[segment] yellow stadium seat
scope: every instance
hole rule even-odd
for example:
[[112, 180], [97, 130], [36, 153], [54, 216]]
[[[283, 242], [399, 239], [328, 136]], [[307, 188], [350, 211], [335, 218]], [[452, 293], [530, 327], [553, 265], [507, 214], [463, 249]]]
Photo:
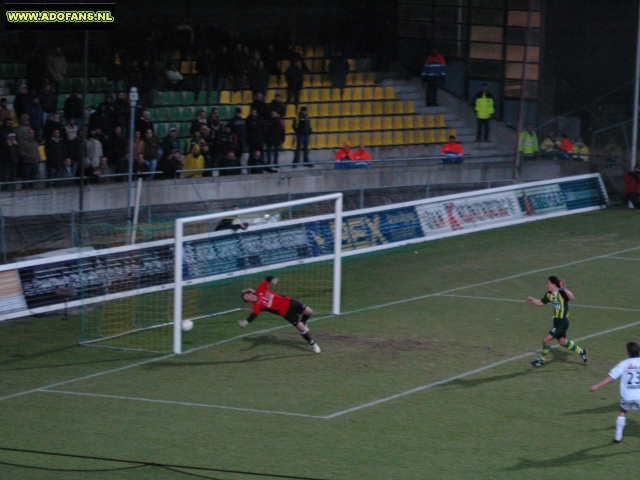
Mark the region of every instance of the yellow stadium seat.
[[329, 148], [339, 148], [338, 137], [338, 135], [334, 133], [327, 135], [326, 147]]
[[317, 135], [316, 136], [316, 141], [315, 148], [319, 149], [323, 149], [326, 148], [327, 143], [326, 136], [327, 135], [321, 134]]
[[430, 130], [426, 130], [425, 139], [425, 143], [431, 144], [436, 142], [435, 130], [429, 129]]
[[253, 96], [251, 91], [250, 90], [247, 90], [243, 91], [242, 99], [242, 103], [247, 104], [251, 104], [253, 100]]
[[429, 129], [431, 128], [435, 128], [435, 123], [434, 116], [432, 115], [427, 115], [426, 117], [425, 115], [425, 120], [424, 124], [425, 128]]
[[363, 90], [363, 100], [373, 100], [373, 87], [364, 87]]
[[351, 103], [349, 102], [342, 102], [340, 108], [340, 112], [341, 116], [350, 116], [352, 115], [351, 110]]
[[413, 101], [408, 101], [404, 102], [404, 113], [408, 114], [412, 114], [415, 113], [415, 106]]
[[290, 66], [290, 61], [288, 60], [281, 60], [283, 61], [279, 62], [280, 70], [282, 73], [285, 73]]
[[331, 132], [335, 132], [339, 131], [339, 119], [337, 118], [329, 118], [328, 127], [328, 131]]
[[220, 92], [219, 100], [220, 104], [230, 104], [231, 102], [231, 92], [226, 90]]
[[424, 130], [416, 130], [414, 137], [415, 143], [418, 144], [424, 144], [425, 142], [425, 134]]
[[308, 88], [312, 87], [312, 75], [305, 74], [304, 76], [303, 74], [303, 83], [302, 87], [304, 88]]
[[389, 116], [386, 116], [382, 117], [382, 129], [385, 130], [390, 130], [394, 128], [393, 125], [393, 118], [395, 117]]
[[314, 69], [314, 60], [312, 59], [304, 59], [303, 61], [304, 65], [308, 71], [313, 72], [317, 71], [315, 70]]
[[360, 131], [361, 129], [361, 121], [360, 117], [352, 117], [351, 120], [351, 130], [354, 131]]
[[375, 85], [375, 72], [368, 72], [364, 81], [366, 85]]
[[373, 106], [372, 102], [365, 102], [363, 103], [362, 104], [362, 115], [372, 115], [373, 113]]
[[394, 113], [396, 114], [400, 114], [409, 113], [404, 111], [404, 102], [400, 101], [395, 101], [394, 104]]
[[324, 47], [322, 46], [317, 46], [315, 49], [315, 57], [319, 58], [324, 57]]
[[43, 145], [39, 145], [38, 148], [39, 155], [41, 159], [42, 160], [46, 160], [46, 153], [45, 146]]
[[350, 144], [355, 147], [359, 145], [361, 141], [361, 137], [359, 133], [351, 133], [349, 137], [350, 141]]
[[318, 88], [319, 88], [323, 87], [323, 83], [322, 74], [314, 74], [312, 77], [312, 86]]
[[180, 73], [184, 75], [189, 75], [191, 74], [192, 66], [193, 61], [182, 61], [180, 65]]
[[308, 115], [313, 118], [314, 117], [318, 117], [318, 104], [313, 103], [308, 105]]
[[322, 59], [315, 59], [313, 62], [313, 72], [322, 72], [324, 69], [324, 63]]
[[374, 87], [373, 98], [375, 100], [383, 100], [385, 96], [384, 93], [384, 88], [382, 87]]
[[293, 150], [295, 147], [295, 135], [286, 135], [282, 147], [285, 150]]
[[313, 132], [317, 132], [317, 129], [318, 119], [314, 118], [311, 118], [310, 120], [310, 124], [312, 131]]
[[268, 88], [277, 88], [278, 86], [278, 76], [274, 75], [270, 75], [269, 77], [269, 81]]
[[338, 131], [341, 132], [346, 132], [351, 131], [349, 118], [345, 117], [343, 117], [339, 119], [339, 124]]
[[393, 129], [397, 130], [401, 130], [404, 128], [403, 117], [401, 116], [394, 116], [393, 119]]
[[321, 93], [322, 89], [316, 88], [314, 88], [309, 90], [309, 102], [312, 103], [317, 103], [321, 101]]
[[389, 131], [384, 131], [382, 135], [382, 145], [388, 146], [389, 145], [393, 145], [394, 141], [393, 134], [393, 132]]
[[408, 116], [404, 116], [403, 122], [404, 124], [404, 128], [407, 129], [413, 129], [414, 127], [414, 116], [410, 115], [406, 115]]
[[384, 88], [384, 98], [387, 100], [391, 100], [395, 99], [395, 97], [394, 88], [390, 86]]
[[371, 129], [374, 130], [382, 130], [382, 117], [378, 116], [373, 116], [375, 117], [372, 117]]
[[384, 113], [384, 106], [383, 102], [372, 102], [373, 108], [373, 114], [376, 115], [383, 115]]
[[444, 114], [440, 114], [436, 116], [435, 121], [435, 127], [438, 128], [445, 128], [445, 118]]
[[341, 100], [347, 102], [348, 102], [352, 101], [353, 95], [353, 90], [350, 88], [344, 88], [342, 91], [342, 96]]
[[310, 91], [312, 90], [307, 89], [303, 89], [300, 91], [299, 98], [299, 102], [305, 104], [310, 102]]
[[323, 89], [319, 89], [320, 93], [320, 101], [323, 102], [328, 102], [332, 101], [331, 89], [325, 88], [321, 88]]
[[297, 44], [294, 48], [294, 51], [300, 54], [300, 56], [303, 56], [304, 53], [303, 48], [302, 46], [298, 45]]
[[319, 105], [319, 107], [318, 116], [323, 117], [329, 117], [329, 104], [327, 103], [323, 103]]
[[382, 140], [382, 136], [380, 132], [373, 132], [371, 136], [371, 141], [370, 145], [373, 146], [379, 146], [383, 145]]
[[421, 129], [425, 128], [424, 117], [421, 115], [416, 115], [418, 116], [414, 116], [414, 127], [417, 129]]
[[333, 117], [340, 116], [341, 113], [340, 108], [340, 104], [338, 103], [331, 103], [330, 105], [329, 116]]
[[372, 143], [371, 138], [371, 134], [369, 133], [362, 133], [360, 136], [360, 143], [364, 145], [366, 148], [366, 146], [370, 146]]
[[415, 143], [415, 138], [414, 131], [412, 130], [406, 130], [405, 133], [404, 143], [408, 145], [416, 144]]
[[347, 133], [340, 133], [338, 136], [338, 141], [340, 146], [342, 146], [346, 143], [350, 143], [350, 135]]
[[285, 134], [295, 134], [295, 132], [293, 128], [293, 121], [285, 121]]
[[296, 108], [294, 104], [287, 104], [285, 116], [287, 118], [294, 118], [296, 115]]
[[307, 58], [311, 58], [315, 57], [315, 50], [313, 46], [306, 46], [304, 50], [304, 57]]
[[278, 87], [281, 88], [287, 88], [287, 84], [286, 77], [283, 75], [281, 75], [278, 82]]
[[457, 137], [457, 131], [454, 129], [450, 129], [449, 132], [449, 136], [452, 136]]
[[355, 61], [355, 59], [348, 59], [349, 69], [349, 71], [354, 72], [355, 72], [356, 68]]
[[351, 87], [355, 85], [354, 78], [354, 74], [349, 73], [347, 76], [346, 83], [346, 85]]
[[241, 108], [241, 113], [244, 118], [248, 117], [250, 113], [250, 109], [251, 109], [250, 105], [243, 105], [239, 108]]
[[372, 130], [371, 117], [366, 116], [368, 117], [363, 117], [362, 116], [360, 129], [364, 131], [368, 131]]
[[328, 101], [336, 102], [340, 102], [341, 100], [342, 95], [341, 94], [341, 90], [338, 88], [333, 88], [331, 89], [326, 89], [330, 92]]
[[321, 77], [321, 83], [323, 87], [330, 87], [332, 86], [332, 82], [331, 77], [329, 74], [323, 74]]
[[448, 131], [445, 129], [439, 129], [441, 130], [437, 130], [437, 143], [447, 143], [448, 141]]
[[393, 115], [394, 113], [394, 102], [390, 101], [385, 101], [387, 102], [381, 102], [379, 103], [383, 103], [383, 106], [384, 110], [383, 111], [385, 115]]
[[276, 90], [272, 89], [268, 89], [270, 90], [267, 90], [267, 94], [265, 100], [266, 103], [268, 104], [275, 99]]
[[354, 76], [354, 85], [357, 86], [364, 86], [365, 84], [365, 79], [363, 73], [356, 73]]
[[353, 88], [352, 100], [355, 101], [362, 101], [363, 99], [363, 93], [362, 88], [358, 87], [354, 87], [356, 88]]
[[242, 103], [242, 92], [240, 91], [233, 91], [231, 95], [231, 103], [237, 105]]
[[396, 145], [404, 145], [404, 132], [400, 131], [396, 131], [394, 132], [393, 133], [393, 144]]
[[319, 118], [317, 122], [316, 131], [320, 133], [324, 133], [328, 131], [328, 122], [326, 118]]
[[355, 116], [359, 116], [362, 115], [362, 104], [359, 102], [352, 102], [351, 105], [351, 115]]
[[316, 148], [316, 144], [317, 136], [315, 135], [310, 135], [309, 139], [309, 143], [308, 148], [310, 149], [314, 149]]

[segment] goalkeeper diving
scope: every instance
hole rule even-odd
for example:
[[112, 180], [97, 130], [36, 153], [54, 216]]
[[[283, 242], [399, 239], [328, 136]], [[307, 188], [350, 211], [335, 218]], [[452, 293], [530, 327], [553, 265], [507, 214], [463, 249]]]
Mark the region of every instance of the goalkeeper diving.
[[269, 275], [255, 290], [251, 289], [244, 289], [241, 294], [241, 297], [244, 302], [253, 304], [252, 311], [246, 320], [239, 320], [240, 327], [245, 328], [264, 311], [269, 312], [282, 317], [288, 321], [299, 330], [300, 335], [305, 339], [316, 354], [321, 352], [319, 345], [311, 338], [307, 324], [308, 319], [313, 315], [313, 310], [309, 307], [287, 296], [283, 296], [268, 289], [270, 285], [276, 285], [279, 279]]

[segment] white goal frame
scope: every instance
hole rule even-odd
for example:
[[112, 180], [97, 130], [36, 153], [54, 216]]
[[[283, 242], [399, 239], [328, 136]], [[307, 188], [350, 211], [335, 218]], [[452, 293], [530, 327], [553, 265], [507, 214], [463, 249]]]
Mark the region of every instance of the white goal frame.
[[[279, 265], [274, 265], [221, 275], [216, 278], [227, 278], [296, 264], [333, 259], [333, 285], [332, 314], [340, 315], [341, 289], [342, 226], [343, 198], [343, 193], [331, 194], [268, 205], [176, 219], [175, 227], [174, 270], [174, 298], [173, 325], [174, 329], [173, 342], [173, 353], [178, 354], [182, 353], [183, 287], [195, 283], [183, 280], [183, 247], [185, 242], [196, 237], [203, 239], [202, 235], [184, 236], [185, 225], [198, 222], [219, 219], [230, 215], [239, 216], [315, 203], [334, 201], [334, 213], [322, 218], [334, 218], [334, 252], [328, 258], [326, 256]], [[242, 230], [237, 233], [242, 236]], [[207, 280], [214, 281], [215, 277]], [[213, 232], [204, 236], [213, 235]]]

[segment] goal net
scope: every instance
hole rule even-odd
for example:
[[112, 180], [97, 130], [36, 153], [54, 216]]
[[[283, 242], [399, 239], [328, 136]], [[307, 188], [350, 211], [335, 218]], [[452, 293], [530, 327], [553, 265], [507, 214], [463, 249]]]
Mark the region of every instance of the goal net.
[[[97, 288], [109, 288], [109, 293], [92, 291], [91, 282], [86, 282], [80, 294], [83, 299], [83, 332], [81, 344], [110, 348], [179, 353], [229, 339], [239, 334], [237, 320], [247, 317], [249, 309], [241, 300], [240, 293], [244, 288], [254, 288], [267, 276], [277, 276], [281, 280], [272, 290], [291, 297], [311, 306], [317, 313], [338, 314], [340, 309], [341, 241], [335, 241], [341, 230], [334, 227], [342, 223], [342, 193], [249, 208], [177, 219], [175, 223], [175, 238], [115, 248], [109, 258], [115, 268], [97, 268], [95, 263], [108, 261], [91, 257], [82, 275], [88, 278], [98, 271], [110, 278], [96, 279]], [[189, 331], [182, 331], [183, 321], [193, 321], [194, 327]], [[97, 296], [108, 301], [92, 302]]]

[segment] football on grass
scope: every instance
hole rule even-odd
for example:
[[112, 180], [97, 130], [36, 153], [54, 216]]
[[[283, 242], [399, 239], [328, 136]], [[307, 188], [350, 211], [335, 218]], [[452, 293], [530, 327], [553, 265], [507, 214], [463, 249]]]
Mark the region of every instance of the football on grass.
[[186, 332], [192, 330], [192, 329], [194, 325], [193, 321], [189, 320], [185, 320], [183, 321], [182, 322], [182, 330]]

